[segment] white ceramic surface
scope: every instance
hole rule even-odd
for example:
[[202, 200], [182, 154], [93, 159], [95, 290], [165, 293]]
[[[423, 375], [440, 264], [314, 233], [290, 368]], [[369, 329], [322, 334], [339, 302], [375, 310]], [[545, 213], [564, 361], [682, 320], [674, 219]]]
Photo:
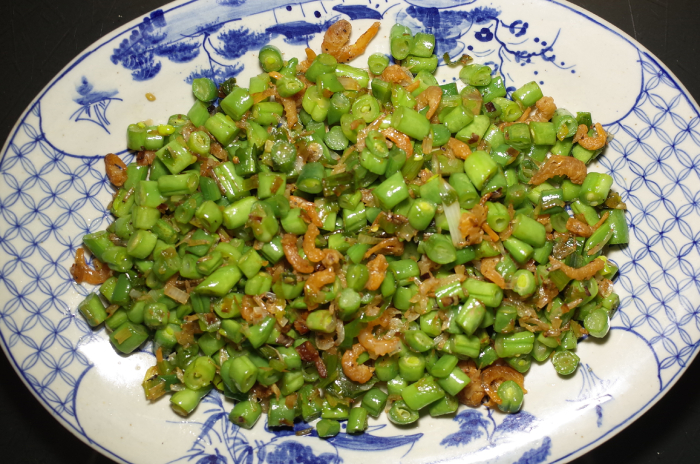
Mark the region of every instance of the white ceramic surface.
[[[138, 463], [193, 462], [202, 463], [355, 462], [376, 458], [390, 462], [421, 463], [445, 461], [541, 463], [569, 461], [617, 432], [665, 394], [695, 355], [700, 333], [700, 307], [698, 259], [700, 144], [697, 106], [674, 76], [639, 44], [605, 22], [569, 4], [543, 0], [448, 1], [408, 0], [296, 2], [288, 5], [284, 0], [204, 0], [173, 3], [106, 36], [64, 69], [33, 102], [13, 130], [1, 154], [0, 222], [0, 334], [3, 348], [32, 393], [72, 432], [116, 461]], [[373, 421], [367, 435], [344, 435], [327, 440], [268, 430], [262, 420], [252, 432], [239, 429], [226, 420], [233, 403], [214, 393], [186, 421], [171, 413], [166, 399], [149, 405], [139, 384], [153, 357], [147, 350], [124, 358], [111, 348], [103, 329], [94, 333], [75, 309], [88, 290], [73, 284], [68, 271], [83, 234], [106, 228], [111, 189], [103, 174], [101, 156], [109, 152], [124, 153], [126, 124], [144, 119], [165, 120], [170, 114], [187, 110], [193, 104], [187, 79], [203, 74], [220, 80], [235, 74], [243, 83], [258, 71], [256, 50], [268, 42], [279, 46], [289, 56], [302, 57], [305, 45], [319, 51], [325, 25], [341, 17], [352, 19], [355, 31], [363, 31], [375, 20], [382, 20], [382, 30], [367, 52], [386, 51], [388, 29], [396, 21], [437, 35], [440, 55], [468, 53], [497, 69], [513, 88], [534, 79], [559, 105], [574, 111], [588, 111], [616, 136], [596, 168], [612, 174], [629, 210], [631, 244], [610, 253], [621, 269], [615, 286], [623, 301], [607, 340], [581, 343], [577, 351], [583, 362], [578, 372], [567, 380], [556, 375], [550, 364], [534, 366], [526, 378], [527, 394], [524, 412], [509, 417], [489, 410], [464, 408], [455, 418], [421, 418], [419, 426], [399, 429], [383, 420]], [[455, 79], [455, 71], [443, 66], [437, 74], [444, 83]], [[155, 103], [144, 98], [147, 92], [155, 94]]]

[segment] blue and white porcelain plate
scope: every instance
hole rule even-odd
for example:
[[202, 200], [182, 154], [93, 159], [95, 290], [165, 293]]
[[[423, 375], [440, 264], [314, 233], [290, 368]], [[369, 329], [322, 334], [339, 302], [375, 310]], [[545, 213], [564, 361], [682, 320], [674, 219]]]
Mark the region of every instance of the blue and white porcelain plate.
[[[75, 59], [36, 98], [14, 128], [1, 153], [0, 215], [0, 338], [6, 354], [35, 396], [67, 429], [115, 461], [133, 463], [350, 463], [369, 459], [403, 463], [462, 462], [552, 463], [569, 461], [614, 435], [657, 401], [671, 387], [696, 354], [700, 333], [700, 218], [700, 138], [698, 108], [677, 79], [643, 47], [607, 23], [567, 3], [543, 0], [377, 0], [371, 1], [197, 0], [172, 3], [106, 36]], [[615, 137], [596, 168], [611, 174], [630, 211], [631, 245], [610, 251], [621, 270], [615, 287], [623, 300], [607, 339], [579, 344], [580, 370], [571, 378], [560, 378], [549, 364], [534, 366], [526, 378], [527, 396], [523, 412], [507, 416], [485, 408], [463, 408], [452, 418], [422, 417], [418, 426], [398, 428], [382, 419], [371, 422], [368, 433], [358, 436], [342, 434], [327, 440], [267, 429], [263, 420], [252, 431], [240, 429], [226, 419], [232, 404], [217, 393], [210, 394], [191, 417], [184, 420], [172, 413], [166, 400], [148, 404], [139, 383], [154, 359], [147, 349], [126, 358], [115, 353], [103, 329], [94, 333], [75, 309], [88, 290], [73, 283], [68, 271], [83, 234], [106, 228], [110, 216], [105, 208], [112, 195], [100, 157], [109, 152], [124, 153], [126, 124], [152, 118], [158, 122], [191, 106], [190, 81], [204, 75], [220, 81], [233, 75], [244, 81], [259, 72], [256, 51], [268, 42], [279, 46], [289, 56], [303, 56], [304, 46], [319, 50], [323, 31], [338, 18], [351, 19], [357, 35], [378, 19], [383, 27], [367, 53], [386, 50], [388, 30], [396, 21], [437, 36], [439, 55], [468, 53], [503, 75], [511, 89], [535, 79], [560, 107], [591, 112]], [[442, 65], [437, 74], [442, 83], [455, 80], [456, 71]]]

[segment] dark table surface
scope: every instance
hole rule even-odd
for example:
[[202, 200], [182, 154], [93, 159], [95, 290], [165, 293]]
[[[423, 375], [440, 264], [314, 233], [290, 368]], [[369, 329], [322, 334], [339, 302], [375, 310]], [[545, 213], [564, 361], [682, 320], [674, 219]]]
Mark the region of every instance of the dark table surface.
[[[24, 0], [20, 2], [2, 2], [0, 9], [0, 64], [1, 68], [0, 91], [3, 109], [0, 113], [0, 143], [6, 139], [12, 127], [31, 100], [70, 60], [103, 35], [161, 5], [160, 0], [128, 0], [108, 1], [64, 0], [53, 2], [42, 0]], [[578, 464], [613, 462], [620, 464], [675, 463], [680, 464], [700, 463], [700, 397], [696, 383], [700, 378], [700, 364], [695, 361], [665, 397], [639, 419], [616, 436], [574, 462]], [[687, 88], [696, 100], [700, 100], [700, 61], [696, 57], [700, 47], [700, 28], [696, 25], [700, 15], [700, 3], [696, 0], [576, 0], [572, 2], [608, 20], [643, 44], [665, 63]], [[35, 399], [14, 372], [6, 357], [0, 354], [0, 463], [108, 464], [113, 462], [81, 442], [59, 424]]]

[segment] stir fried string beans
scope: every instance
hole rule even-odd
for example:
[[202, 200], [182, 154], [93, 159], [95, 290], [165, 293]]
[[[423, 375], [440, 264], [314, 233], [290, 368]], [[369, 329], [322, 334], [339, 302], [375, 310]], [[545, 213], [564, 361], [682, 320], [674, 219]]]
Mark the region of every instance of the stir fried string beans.
[[524, 405], [524, 374], [533, 362], [551, 361], [558, 374], [571, 375], [577, 368], [576, 342], [588, 336], [605, 337], [620, 300], [611, 286], [618, 267], [604, 256], [605, 248], [629, 241], [624, 202], [612, 189], [612, 176], [587, 170], [610, 138], [601, 124], [577, 119], [554, 103], [535, 82], [525, 84], [508, 97], [502, 79], [487, 66], [462, 59], [458, 84], [440, 85], [433, 74], [437, 65], [435, 37], [398, 24], [390, 30], [386, 53], [370, 55], [367, 70], [347, 63], [363, 53], [381, 26], [375, 22], [351, 44], [351, 23], [342, 19], [329, 28], [320, 51], [306, 49], [306, 59], [288, 58], [274, 46], [264, 46], [258, 55], [262, 72], [251, 79], [248, 89], [234, 79], [218, 84], [205, 77], [193, 80], [194, 106], [159, 126], [128, 125], [127, 147], [140, 153], [129, 167], [115, 154], [105, 156], [106, 174], [116, 190], [110, 208], [116, 219], [106, 230], [85, 235], [71, 271], [76, 282], [100, 286], [77, 307], [92, 327], [106, 326], [115, 349], [128, 355], [152, 338], [157, 363], [147, 371], [142, 387], [151, 402], [168, 394], [174, 412], [187, 416], [212, 389], [235, 401], [229, 420], [247, 429], [267, 410], [269, 427], [290, 427], [296, 420], [315, 421], [319, 437], [331, 437], [340, 432], [339, 420], [348, 420], [347, 433], [364, 433], [368, 419], [386, 410], [390, 421], [405, 425], [419, 420], [421, 409], [435, 416], [456, 412], [459, 403], [514, 413]]

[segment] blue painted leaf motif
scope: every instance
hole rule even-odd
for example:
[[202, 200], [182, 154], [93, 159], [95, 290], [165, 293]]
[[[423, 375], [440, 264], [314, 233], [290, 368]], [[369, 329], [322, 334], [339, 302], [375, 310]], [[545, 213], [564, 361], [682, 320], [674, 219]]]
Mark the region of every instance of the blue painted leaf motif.
[[178, 63], [183, 63], [191, 61], [199, 55], [201, 44], [197, 41], [182, 41], [174, 43], [164, 44], [155, 49], [155, 55], [166, 57], [171, 61]]
[[129, 38], [123, 40], [113, 52], [111, 56], [111, 61], [116, 64], [120, 63], [127, 69], [132, 70], [132, 77], [138, 81], [147, 80], [155, 76], [161, 70], [161, 63], [154, 60], [154, 49], [158, 44], [164, 40], [165, 36], [157, 30], [166, 26], [163, 10], [156, 10], [139, 25], [137, 29], [132, 30]]
[[520, 411], [519, 413], [506, 415], [504, 419], [494, 430], [494, 435], [500, 433], [526, 432], [532, 429], [537, 419], [534, 415], [524, 411]]
[[459, 423], [459, 431], [449, 435], [442, 440], [440, 444], [447, 447], [465, 445], [476, 439], [481, 437], [486, 433], [488, 437], [489, 420], [488, 422], [479, 411], [471, 409], [466, 409], [455, 416], [453, 420]]
[[217, 449], [216, 455], [207, 455], [199, 459], [195, 464], [228, 464], [227, 458], [219, 454]]
[[292, 463], [307, 464], [339, 464], [344, 461], [338, 456], [327, 452], [316, 456], [311, 448], [300, 443], [292, 441], [286, 441], [276, 446], [274, 450], [269, 452], [266, 456], [265, 462], [272, 464], [288, 464]]
[[390, 437], [377, 436], [367, 433], [356, 435], [341, 433], [334, 437], [328, 438], [327, 441], [337, 447], [354, 450], [371, 451], [378, 451], [391, 449], [407, 445], [412, 445], [422, 437], [422, 433], [411, 435], [401, 435]]
[[532, 449], [524, 453], [522, 457], [517, 461], [513, 464], [537, 464], [545, 461], [550, 453], [551, 449], [551, 440], [549, 437], [545, 437], [540, 447]]
[[376, 10], [368, 7], [364, 5], [337, 5], [333, 7], [333, 10], [346, 15], [352, 20], [365, 19], [372, 19], [381, 20], [383, 15]]
[[258, 50], [269, 42], [271, 34], [269, 32], [263, 33], [252, 32], [248, 28], [243, 27], [239, 29], [233, 29], [225, 31], [218, 35], [217, 38], [223, 44], [219, 47], [215, 47], [215, 51], [222, 56], [228, 59], [236, 59], [241, 57], [247, 52], [251, 50]]
[[266, 31], [271, 34], [285, 35], [285, 42], [294, 45], [305, 45], [313, 36], [326, 30], [328, 25], [325, 23], [319, 24], [315, 24], [304, 21], [295, 21], [291, 22], [279, 24], [267, 28]]

